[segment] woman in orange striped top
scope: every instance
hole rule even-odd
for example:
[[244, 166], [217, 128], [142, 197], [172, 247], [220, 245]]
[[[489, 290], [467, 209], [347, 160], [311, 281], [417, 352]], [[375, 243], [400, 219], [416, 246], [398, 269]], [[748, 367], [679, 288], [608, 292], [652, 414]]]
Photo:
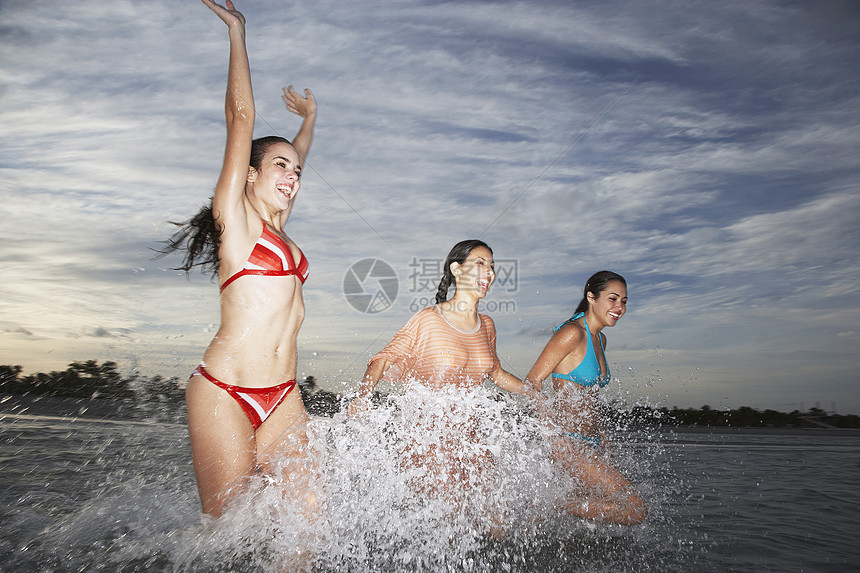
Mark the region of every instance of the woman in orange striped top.
[[[502, 369], [496, 351], [496, 334], [493, 320], [477, 311], [479, 301], [484, 298], [495, 277], [492, 250], [481, 240], [466, 240], [454, 246], [446, 259], [443, 276], [436, 296], [437, 304], [419, 311], [395, 335], [386, 347], [370, 360], [356, 398], [349, 404], [350, 415], [362, 414], [371, 408], [370, 398], [379, 380], [402, 381], [407, 389], [425, 388], [442, 396], [454, 390], [454, 394], [478, 389], [487, 378], [506, 391], [525, 394], [528, 388], [515, 376]], [[480, 437], [479, 422], [474, 411], [460, 407], [456, 399], [443, 408], [418, 407], [410, 419], [411, 433], [403, 437], [402, 466], [405, 470], [418, 469], [411, 482], [413, 487], [425, 494], [441, 494], [444, 499], [455, 502], [470, 489], [464, 484], [487, 484], [486, 469], [494, 466], [492, 456]], [[453, 284], [456, 290], [453, 298], [447, 299], [448, 289]]]
[[[478, 302], [484, 298], [495, 277], [492, 249], [480, 240], [465, 240], [455, 245], [446, 258], [443, 276], [436, 297], [437, 305], [420, 310], [395, 335], [385, 348], [370, 360], [356, 398], [350, 403], [350, 412], [356, 413], [367, 409], [375, 387], [381, 378], [438, 389], [451, 385], [468, 388], [478, 387], [488, 378], [500, 387], [512, 393], [526, 393], [526, 388], [520, 379], [502, 369], [496, 353], [496, 331], [492, 319], [477, 312]], [[453, 282], [456, 290], [453, 298], [447, 299], [448, 289]]]

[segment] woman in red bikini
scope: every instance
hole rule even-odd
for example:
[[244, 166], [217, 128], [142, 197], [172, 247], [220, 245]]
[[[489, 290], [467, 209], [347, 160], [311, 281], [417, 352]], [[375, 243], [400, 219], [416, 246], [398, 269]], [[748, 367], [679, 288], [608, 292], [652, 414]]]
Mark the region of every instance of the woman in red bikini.
[[282, 232], [300, 189], [301, 168], [311, 144], [316, 113], [314, 98], [307, 89], [304, 97], [285, 87], [283, 97], [289, 110], [305, 118], [293, 143], [277, 136], [252, 140], [255, 110], [245, 39], [245, 19], [228, 0], [225, 7], [210, 0], [201, 0], [227, 25], [230, 48], [226, 100], [227, 137], [224, 161], [211, 206], [203, 209], [170, 239], [167, 251], [185, 246], [187, 253], [182, 269], [188, 271], [195, 266], [217, 271], [220, 285], [221, 326], [189, 381], [186, 392], [189, 431], [194, 466], [203, 512], [218, 517], [229, 500], [243, 487], [248, 476], [260, 472], [271, 475], [280, 483], [290, 482], [290, 491], [302, 502], [312, 502], [310, 488], [300, 482], [309, 475], [305, 454], [307, 415], [298, 391], [294, 392], [297, 363], [297, 336], [304, 317], [302, 286], [308, 275], [308, 263], [298, 246]]

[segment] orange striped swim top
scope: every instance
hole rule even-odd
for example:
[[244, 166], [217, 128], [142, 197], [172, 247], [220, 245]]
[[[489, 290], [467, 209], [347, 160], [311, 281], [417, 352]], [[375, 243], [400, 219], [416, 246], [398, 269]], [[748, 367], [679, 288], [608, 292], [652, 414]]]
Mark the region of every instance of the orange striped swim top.
[[367, 364], [382, 358], [391, 364], [383, 375], [386, 380], [407, 382], [411, 379], [428, 386], [437, 387], [449, 384], [479, 386], [500, 366], [496, 351], [496, 333], [493, 321], [488, 316], [479, 314], [479, 323], [475, 329], [467, 332], [454, 327], [443, 315], [438, 306], [432, 306], [419, 311], [399, 330], [385, 348], [373, 357]]

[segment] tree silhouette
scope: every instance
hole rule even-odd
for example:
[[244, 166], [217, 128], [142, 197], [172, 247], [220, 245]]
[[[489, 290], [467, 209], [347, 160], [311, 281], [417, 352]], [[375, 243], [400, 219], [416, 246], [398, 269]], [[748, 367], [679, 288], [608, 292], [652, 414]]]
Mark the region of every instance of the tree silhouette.
[[[19, 365], [0, 365], [0, 392], [7, 394], [124, 400], [133, 399], [137, 402], [179, 404], [184, 403], [184, 387], [176, 377], [166, 379], [159, 375], [146, 377], [135, 374], [126, 379], [121, 375], [115, 362], [107, 361], [101, 364], [94, 360], [71, 362], [66, 370], [20, 376], [23, 368]], [[617, 421], [619, 427], [642, 425], [725, 427], [812, 427], [817, 422], [840, 428], [860, 428], [860, 416], [828, 414], [817, 406], [804, 413], [797, 411], [785, 413], [769, 409], [761, 411], [745, 406], [732, 410], [717, 410], [706, 404], [698, 408], [654, 408], [643, 406], [628, 408], [618, 404], [606, 404], [602, 412], [608, 419]], [[297, 384], [309, 414], [330, 416], [339, 411], [342, 405], [342, 395], [319, 389], [315, 377], [310, 375]], [[377, 402], [382, 397], [377, 393], [374, 397]]]

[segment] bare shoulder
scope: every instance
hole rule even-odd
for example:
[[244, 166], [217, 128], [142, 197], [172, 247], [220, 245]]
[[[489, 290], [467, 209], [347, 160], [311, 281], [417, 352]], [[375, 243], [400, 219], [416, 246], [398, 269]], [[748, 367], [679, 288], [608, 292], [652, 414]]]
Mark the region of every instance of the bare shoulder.
[[569, 341], [575, 343], [586, 339], [586, 329], [576, 321], [570, 321], [565, 323], [554, 333], [553, 338], [562, 341]]
[[586, 333], [584, 328], [575, 322], [568, 322], [555, 331], [547, 344], [547, 348], [551, 349], [554, 353], [568, 354], [574, 352], [584, 344], [586, 340]]

